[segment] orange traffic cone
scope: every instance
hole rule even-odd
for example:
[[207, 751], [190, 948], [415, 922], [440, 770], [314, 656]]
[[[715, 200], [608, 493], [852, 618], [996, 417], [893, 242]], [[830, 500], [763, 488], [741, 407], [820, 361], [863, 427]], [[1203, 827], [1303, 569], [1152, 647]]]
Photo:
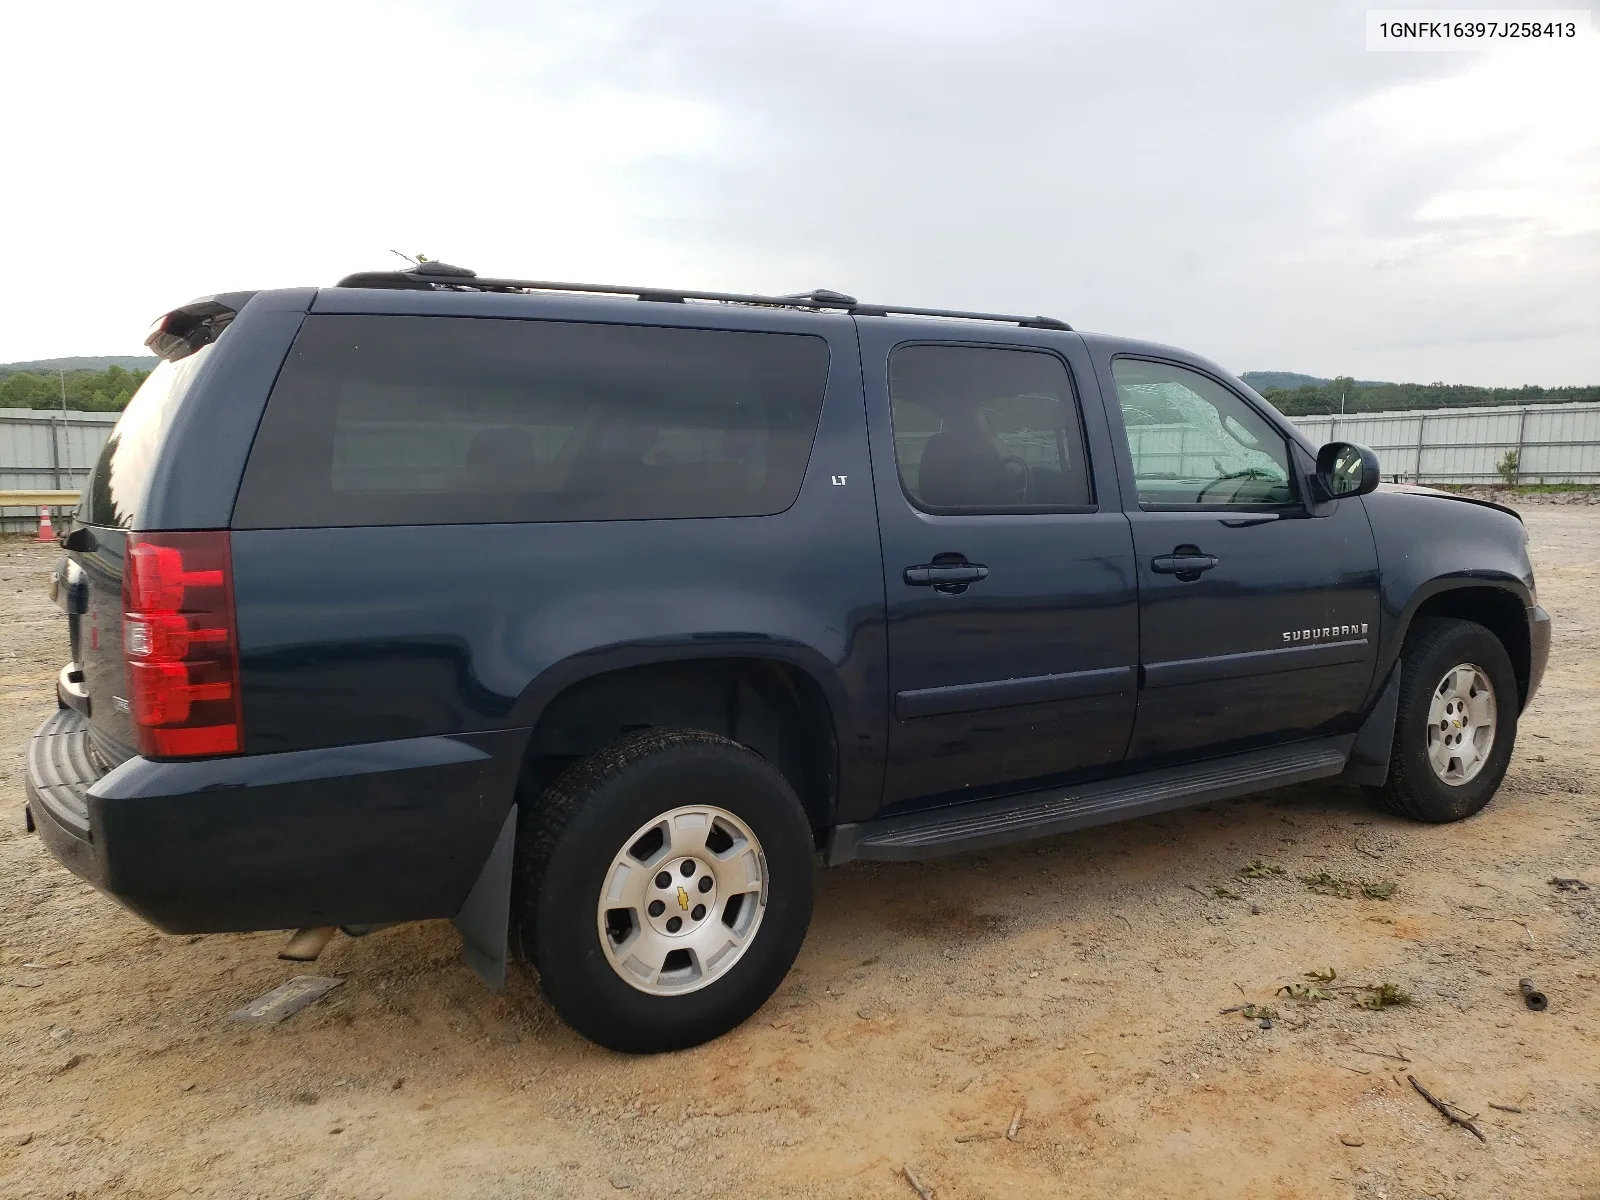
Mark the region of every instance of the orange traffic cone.
[[48, 507], [41, 506], [39, 512], [38, 542], [43, 543], [48, 543], [55, 540], [55, 536]]

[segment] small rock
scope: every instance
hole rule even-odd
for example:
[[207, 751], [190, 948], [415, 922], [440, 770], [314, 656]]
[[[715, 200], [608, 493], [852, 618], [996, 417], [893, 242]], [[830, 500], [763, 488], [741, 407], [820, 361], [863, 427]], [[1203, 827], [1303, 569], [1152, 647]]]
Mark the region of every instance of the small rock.
[[193, 1081], [183, 1084], [181, 1090], [185, 1092], [193, 1091], [196, 1085]]
[[867, 1007], [863, 1007], [857, 1009], [857, 1015], [861, 1020], [870, 1021], [873, 1017], [873, 1013], [871, 1009]]
[[694, 1139], [690, 1136], [686, 1135], [678, 1139], [674, 1144], [674, 1149], [681, 1152], [691, 1150], [694, 1144]]
[[62, 1074], [71, 1069], [81, 1064], [83, 1057], [79, 1054], [73, 1054], [61, 1062], [53, 1069], [52, 1073], [58, 1075]]
[[342, 1134], [344, 1131], [344, 1127], [336, 1125], [329, 1129], [329, 1134], [332, 1135]]
[[1252, 903], [1250, 906], [1250, 913], [1253, 915], [1260, 915], [1261, 911], [1260, 907], [1258, 903]]
[[617, 1190], [627, 1190], [636, 1186], [636, 1178], [631, 1172], [624, 1170], [619, 1170], [612, 1173], [609, 1179], [611, 1186]]
[[1360, 1147], [1364, 1145], [1364, 1139], [1358, 1136], [1349, 1134], [1341, 1134], [1340, 1139], [1341, 1143], [1348, 1147]]
[[73, 1038], [73, 1031], [70, 1027], [62, 1026], [51, 1030], [50, 1037], [59, 1044], [64, 1044]]
[[12, 1145], [20, 1147], [29, 1144], [33, 1139], [33, 1134], [30, 1132], [22, 1132], [11, 1136], [10, 1141]]
[[404, 1077], [397, 1077], [390, 1083], [390, 1090], [397, 1090], [401, 1089], [404, 1083]]
[[42, 986], [42, 980], [24, 977], [13, 980], [15, 986], [26, 988], [36, 988]]

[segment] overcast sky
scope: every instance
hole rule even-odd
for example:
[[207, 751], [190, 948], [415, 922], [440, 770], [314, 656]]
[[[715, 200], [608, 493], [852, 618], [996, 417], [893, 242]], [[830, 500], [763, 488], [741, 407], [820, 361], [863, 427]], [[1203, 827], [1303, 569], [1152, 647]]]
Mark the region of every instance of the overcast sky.
[[192, 13], [130, 0], [104, 6], [57, 3], [0, 5], [0, 221], [11, 278], [0, 300], [0, 360], [138, 352], [147, 324], [167, 308], [208, 291], [332, 283], [348, 271], [400, 266], [391, 248], [505, 275], [768, 291], [829, 287], [879, 301], [1046, 313], [1084, 328], [1176, 342], [1231, 366], [1398, 380], [1547, 385], [1600, 383], [1600, 35], [1564, 52], [1375, 53], [1364, 50], [1364, 8], [1334, 3], [943, 3], [938, 0], [662, 0], [216, 4]]

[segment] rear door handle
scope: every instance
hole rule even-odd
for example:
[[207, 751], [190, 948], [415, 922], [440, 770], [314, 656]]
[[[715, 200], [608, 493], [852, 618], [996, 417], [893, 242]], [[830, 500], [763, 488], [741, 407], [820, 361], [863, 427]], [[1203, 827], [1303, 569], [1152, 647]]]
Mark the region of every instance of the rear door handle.
[[960, 588], [987, 579], [988, 567], [979, 564], [964, 563], [960, 564], [926, 564], [908, 567], [904, 570], [904, 582], [913, 586], [932, 586], [941, 590], [948, 588]]
[[1216, 556], [1194, 552], [1186, 552], [1154, 557], [1151, 561], [1151, 568], [1155, 573], [1174, 574], [1181, 580], [1188, 581], [1198, 579], [1201, 573], [1217, 566], [1218, 560]]

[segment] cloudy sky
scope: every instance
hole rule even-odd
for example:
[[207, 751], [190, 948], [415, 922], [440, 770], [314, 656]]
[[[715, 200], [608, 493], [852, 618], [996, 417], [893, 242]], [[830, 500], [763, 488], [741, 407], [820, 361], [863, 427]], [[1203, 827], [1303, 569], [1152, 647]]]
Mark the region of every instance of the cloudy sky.
[[1, 5], [0, 218], [12, 280], [0, 301], [0, 362], [72, 354], [137, 353], [147, 323], [166, 308], [212, 290], [331, 283], [348, 271], [396, 267], [391, 249], [445, 259], [492, 274], [770, 291], [827, 286], [874, 300], [1046, 313], [1085, 328], [1178, 342], [1232, 366], [1400, 380], [1545, 385], [1600, 383], [1600, 35], [1564, 51], [1378, 54], [1364, 50], [1364, 9], [1349, 4], [886, 0], [478, 0], [425, 4], [277, 0], [207, 6], [198, 20], [137, 0], [99, 5]]

